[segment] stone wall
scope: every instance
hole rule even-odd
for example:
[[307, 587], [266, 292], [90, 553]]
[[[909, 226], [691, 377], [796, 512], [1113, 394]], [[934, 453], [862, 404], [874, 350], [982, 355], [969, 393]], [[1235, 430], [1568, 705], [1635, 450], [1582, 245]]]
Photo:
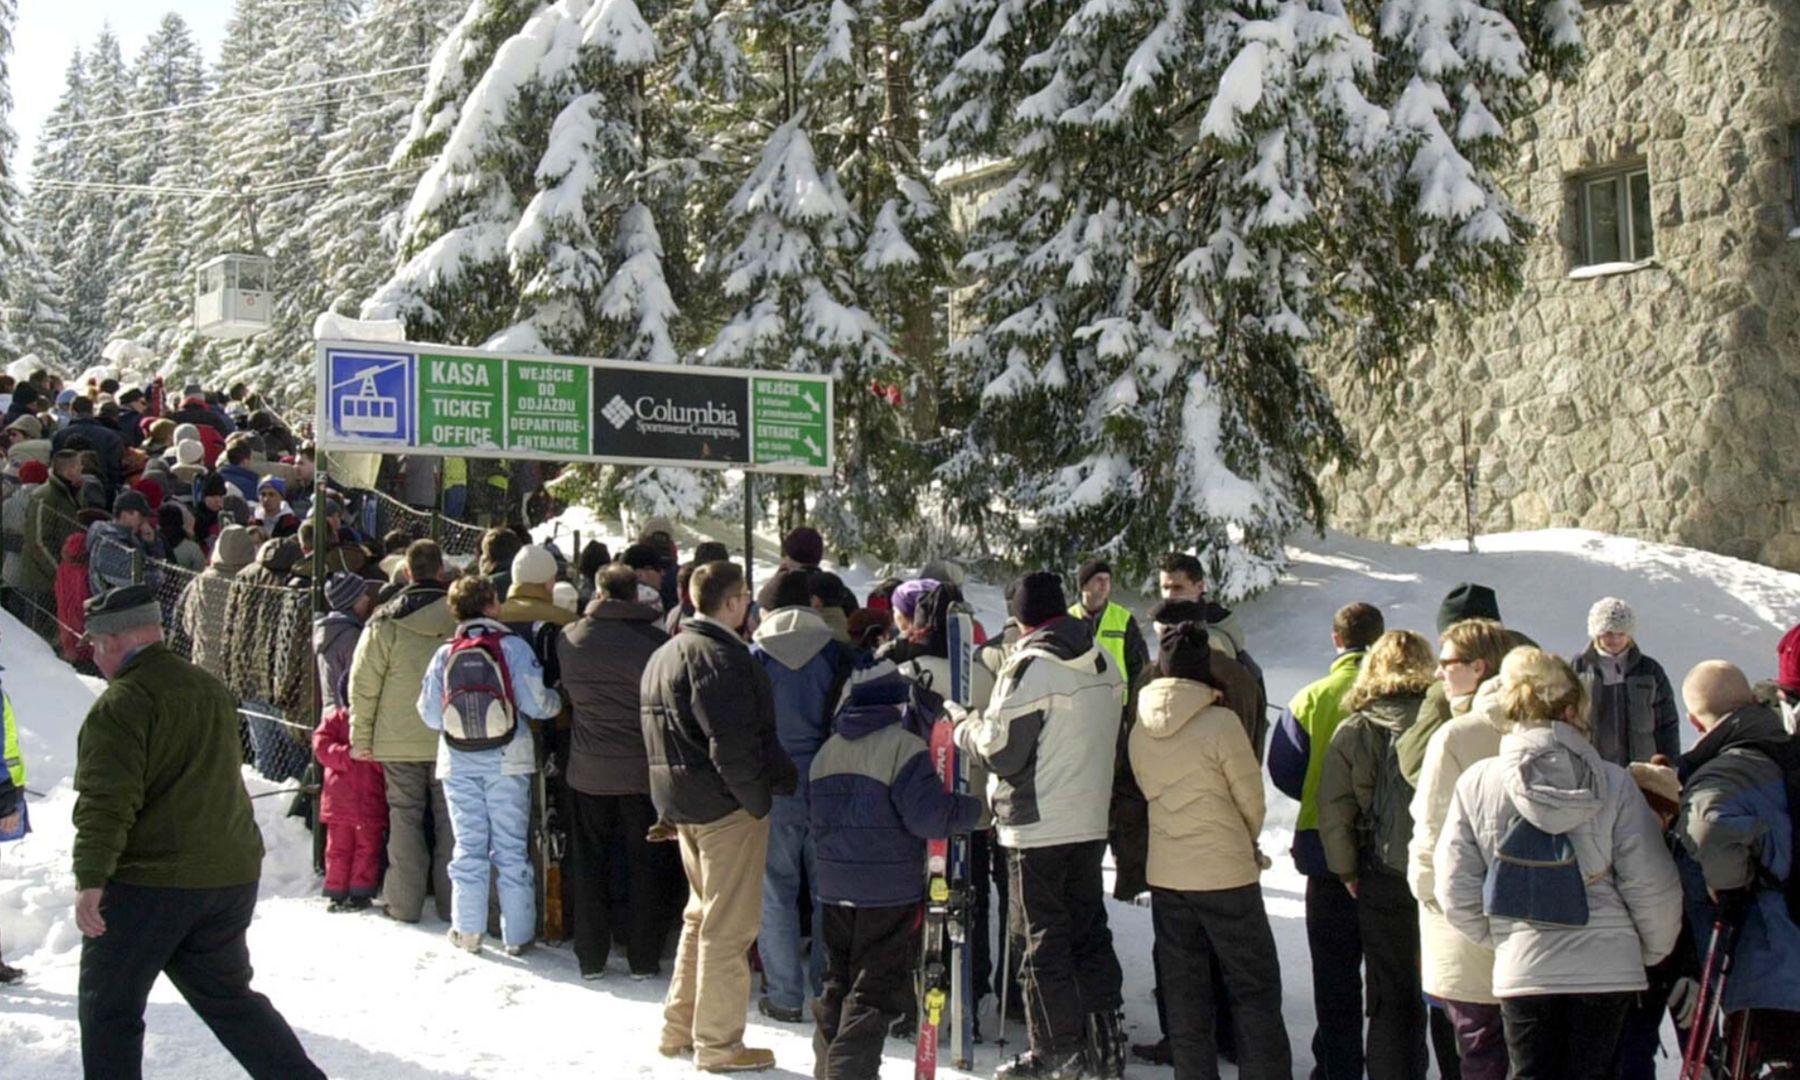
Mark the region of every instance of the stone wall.
[[[1520, 172], [1508, 191], [1541, 228], [1527, 261], [1523, 291], [1506, 310], [1481, 317], [1413, 357], [1400, 390], [1374, 393], [1337, 373], [1329, 379], [1344, 416], [1364, 448], [1364, 466], [1323, 477], [1335, 526], [1357, 534], [1409, 542], [1463, 533], [1461, 422], [1468, 418], [1476, 466], [1476, 531], [1575, 526], [1679, 543], [1800, 570], [1800, 236], [1793, 191], [1796, 124], [1800, 125], [1800, 7], [1798, 0], [1626, 0], [1590, 6], [1586, 27], [1590, 58], [1579, 83], [1554, 89], [1521, 136]], [[1580, 248], [1579, 177], [1634, 161], [1648, 165], [1655, 225], [1655, 260], [1630, 272], [1571, 280]]]

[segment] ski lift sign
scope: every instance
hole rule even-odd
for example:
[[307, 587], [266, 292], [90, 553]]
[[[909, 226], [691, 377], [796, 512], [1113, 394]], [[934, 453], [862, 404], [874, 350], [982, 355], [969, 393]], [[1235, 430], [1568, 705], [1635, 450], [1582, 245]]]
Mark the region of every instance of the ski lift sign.
[[831, 377], [705, 367], [500, 353], [433, 345], [324, 342], [318, 348], [319, 445], [322, 449], [712, 468], [741, 467], [764, 472], [829, 476], [833, 465], [833, 402]]

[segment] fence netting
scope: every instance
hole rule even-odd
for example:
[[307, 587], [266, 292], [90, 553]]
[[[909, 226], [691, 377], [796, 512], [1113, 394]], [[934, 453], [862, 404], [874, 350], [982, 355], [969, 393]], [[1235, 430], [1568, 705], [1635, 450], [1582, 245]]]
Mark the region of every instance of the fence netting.
[[[0, 554], [5, 608], [82, 674], [98, 675], [85, 640], [82, 605], [91, 593], [90, 572], [96, 569], [102, 585], [141, 583], [152, 587], [162, 610], [165, 641], [173, 651], [220, 679], [238, 697], [245, 762], [271, 781], [310, 783], [311, 735], [319, 714], [317, 664], [312, 645], [313, 604], [309, 557], [285, 571], [255, 563], [232, 574], [215, 567], [197, 572], [163, 558], [149, 557], [116, 528], [94, 529], [88, 520], [45, 507], [26, 514], [27, 491], [8, 489], [0, 522]], [[377, 539], [396, 529], [415, 539], [435, 536], [451, 556], [471, 557], [478, 553], [482, 529], [421, 512], [376, 491], [350, 492], [351, 521], [362, 533]]]

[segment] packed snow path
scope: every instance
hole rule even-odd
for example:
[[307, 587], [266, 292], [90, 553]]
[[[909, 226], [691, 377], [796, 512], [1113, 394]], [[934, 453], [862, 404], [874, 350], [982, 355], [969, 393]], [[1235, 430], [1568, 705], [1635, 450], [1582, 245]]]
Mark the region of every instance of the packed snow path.
[[[521, 960], [453, 951], [432, 915], [416, 928], [394, 925], [376, 915], [328, 915], [310, 871], [310, 837], [277, 796], [256, 801], [267, 847], [261, 905], [249, 938], [259, 987], [283, 1011], [319, 1064], [332, 1076], [416, 1080], [441, 1077], [692, 1076], [692, 1065], [655, 1054], [664, 981], [632, 982], [616, 967], [600, 982], [583, 983], [568, 948], [541, 949]], [[1600, 595], [1621, 595], [1637, 608], [1640, 641], [1678, 680], [1691, 664], [1714, 655], [1735, 661], [1757, 678], [1770, 673], [1779, 632], [1800, 617], [1800, 577], [1708, 554], [1573, 530], [1485, 538], [1482, 554], [1400, 548], [1332, 536], [1298, 541], [1283, 585], [1241, 608], [1252, 649], [1267, 671], [1272, 701], [1282, 703], [1330, 662], [1329, 619], [1339, 605], [1359, 598], [1382, 606], [1390, 626], [1432, 631], [1438, 602], [1450, 584], [1469, 579], [1494, 586], [1507, 621], [1554, 650], [1571, 650], [1583, 641], [1586, 607]], [[75, 997], [79, 954], [69, 861], [75, 734], [98, 685], [71, 673], [41, 641], [0, 615], [0, 663], [20, 720], [32, 780], [34, 836], [0, 848], [0, 934], [7, 958], [30, 972], [25, 985], [0, 991], [0, 1074], [12, 1080], [67, 1077], [80, 1073]], [[1263, 884], [1283, 963], [1285, 1011], [1298, 1076], [1309, 1070], [1312, 1012], [1302, 913], [1303, 883], [1286, 858], [1295, 804], [1273, 795], [1262, 847], [1276, 859]], [[240, 1076], [234, 1064], [164, 980], [153, 993], [147, 1015], [146, 1075], [196, 1080]], [[1154, 1039], [1148, 910], [1113, 904], [1109, 911], [1126, 981], [1128, 1025], [1135, 1040]], [[811, 1077], [810, 1027], [779, 1025], [757, 1016], [751, 1003], [748, 1042], [776, 1051], [775, 1077]], [[989, 628], [1001, 625], [1001, 593], [994, 584], [968, 590]], [[910, 1045], [890, 1041], [886, 1077], [910, 1076]], [[977, 1075], [990, 1075], [997, 1053], [980, 1046]], [[1132, 1077], [1168, 1076], [1170, 1071], [1131, 1063]], [[1011, 1047], [1020, 1050], [1024, 1033], [1011, 1018]], [[869, 575], [849, 574], [860, 594]], [[252, 777], [253, 794], [271, 789]]]

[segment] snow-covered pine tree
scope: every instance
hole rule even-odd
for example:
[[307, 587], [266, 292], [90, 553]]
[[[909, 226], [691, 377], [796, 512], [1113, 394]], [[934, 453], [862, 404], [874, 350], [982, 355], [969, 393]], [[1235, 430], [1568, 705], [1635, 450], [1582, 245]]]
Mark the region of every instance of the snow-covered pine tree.
[[[719, 155], [724, 175], [741, 177], [726, 206], [728, 215], [707, 265], [723, 278], [722, 293], [733, 305], [704, 355], [709, 363], [836, 374], [840, 469], [831, 483], [820, 485], [811, 514], [846, 549], [878, 548], [888, 555], [916, 521], [919, 436], [895, 401], [936, 398], [927, 379], [937, 342], [932, 327], [933, 292], [945, 279], [943, 256], [948, 236], [944, 214], [918, 164], [916, 106], [910, 97], [899, 24], [904, 5], [876, 0], [765, 0], [751, 4], [742, 25], [755, 96], [748, 100], [770, 133], [747, 147], [740, 138], [722, 141], [744, 159]], [[793, 525], [804, 511], [800, 483], [783, 484], [782, 527]], [[728, 84], [715, 92], [721, 108], [744, 111]]]
[[416, 182], [418, 170], [405, 163], [389, 166], [427, 81], [423, 70], [458, 15], [468, 9], [467, 0], [372, 0], [355, 20], [346, 66], [361, 74], [387, 73], [360, 83], [346, 101], [346, 121], [327, 137], [329, 147], [323, 168], [331, 183], [309, 212], [308, 225], [326, 287], [325, 306], [344, 315], [356, 315], [361, 302], [380, 285], [394, 264], [399, 242], [399, 217]]
[[16, 0], [0, 0], [0, 355], [10, 359], [21, 352], [16, 332], [17, 288], [15, 282], [20, 275], [27, 255], [28, 242], [20, 226], [21, 194], [13, 173], [13, 154], [16, 148], [16, 137], [11, 127], [10, 118], [13, 102], [10, 84], [10, 67], [13, 28], [16, 24]]
[[[222, 50], [213, 105], [208, 111], [208, 137], [216, 149], [208, 189], [252, 192], [252, 197], [214, 196], [201, 208], [196, 258], [259, 246], [275, 261], [271, 282], [271, 330], [241, 343], [210, 343], [202, 363], [217, 382], [244, 379], [283, 402], [308, 401], [314, 385], [310, 366], [312, 321], [325, 306], [326, 290], [307, 227], [307, 211], [320, 196], [328, 136], [337, 128], [346, 100], [362, 92], [355, 83], [328, 84], [346, 73], [343, 51], [355, 6], [352, 0], [238, 0]], [[254, 217], [257, 236], [251, 237], [247, 219]]]
[[[168, 13], [133, 62], [132, 113], [155, 113], [123, 122], [116, 134], [123, 145], [124, 173], [128, 183], [148, 187], [193, 191], [204, 181], [207, 156], [202, 103], [207, 93], [204, 59], [188, 25], [179, 15]], [[144, 193], [120, 197], [121, 216], [115, 227], [115, 249], [120, 268], [110, 300], [112, 335], [132, 338], [166, 356], [191, 339], [194, 251], [192, 245], [194, 196]]]
[[[74, 192], [62, 221], [42, 224], [56, 230], [66, 242], [68, 261], [57, 263], [67, 284], [69, 321], [67, 343], [71, 363], [78, 368], [101, 362], [101, 353], [109, 338], [108, 309], [119, 267], [114, 230], [122, 204], [117, 193], [102, 189]], [[82, 103], [85, 118], [91, 122], [119, 116], [129, 111], [131, 81], [117, 37], [109, 28], [104, 28], [85, 58]], [[45, 174], [89, 184], [116, 185], [124, 179], [122, 146], [113, 138], [116, 122], [91, 123], [69, 130], [74, 146], [74, 171]]]
[[50, 364], [67, 369], [72, 363], [68, 340], [69, 283], [63, 272], [74, 264], [74, 234], [78, 221], [73, 211], [83, 198], [77, 190], [44, 181], [81, 182], [85, 173], [83, 158], [86, 142], [78, 125], [88, 117], [88, 78], [85, 52], [78, 47], [65, 70], [64, 89], [40, 133], [33, 157], [34, 186], [27, 202], [26, 233], [37, 258], [29, 280], [29, 298], [16, 298], [16, 325], [33, 327], [17, 331], [23, 350], [34, 352]]
[[1272, 582], [1288, 531], [1324, 513], [1312, 470], [1355, 453], [1306, 358], [1347, 337], [1364, 369], [1390, 365], [1428, 326], [1434, 301], [1456, 300], [1464, 311], [1515, 282], [1526, 229], [1492, 178], [1535, 71], [1566, 75], [1579, 49], [1575, 1], [1439, 0], [935, 0], [916, 24], [932, 89], [931, 157], [1004, 159], [1012, 175], [977, 212], [963, 268], [972, 278], [972, 326], [954, 349], [951, 382], [973, 391], [959, 449], [942, 467], [965, 516], [1024, 560], [1065, 567], [1090, 552], [1112, 556], [1128, 573], [1144, 576], [1160, 551], [1195, 546], [1212, 559], [1221, 590], [1241, 594]]

